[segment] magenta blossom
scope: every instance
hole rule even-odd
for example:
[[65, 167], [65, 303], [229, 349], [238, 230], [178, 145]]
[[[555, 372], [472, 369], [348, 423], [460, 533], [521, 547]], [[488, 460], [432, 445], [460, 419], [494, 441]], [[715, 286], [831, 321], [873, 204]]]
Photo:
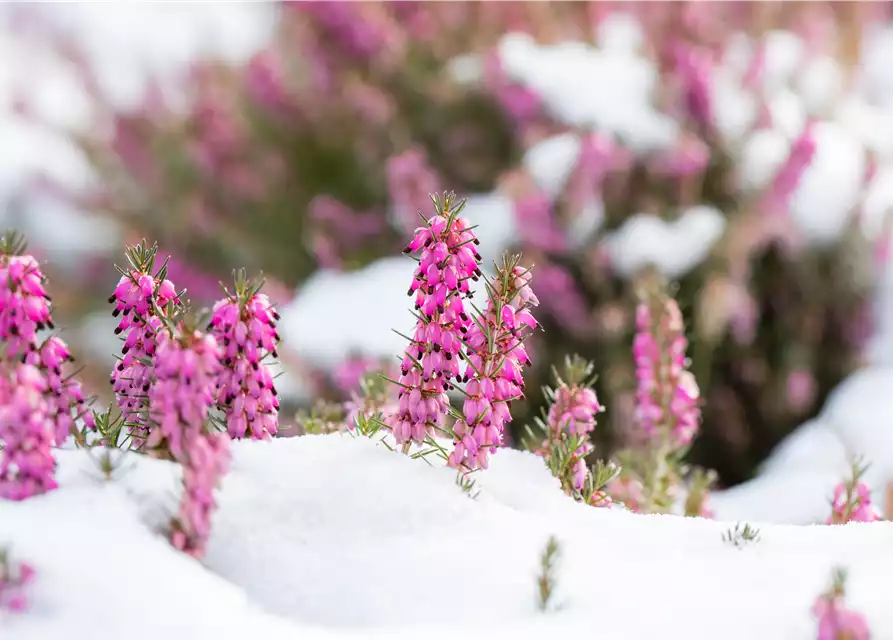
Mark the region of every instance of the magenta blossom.
[[637, 417], [642, 436], [657, 442], [664, 442], [674, 449], [680, 449], [690, 444], [698, 428], [700, 417], [698, 385], [694, 377], [687, 369], [686, 351], [687, 341], [684, 335], [682, 317], [677, 303], [671, 297], [661, 300], [653, 300], [640, 303], [637, 309], [636, 320], [637, 331], [633, 348], [637, 381]]
[[867, 468], [858, 461], [854, 461], [852, 468], [852, 474], [850, 479], [837, 485], [834, 491], [832, 502], [832, 512], [826, 524], [844, 524], [848, 522], [870, 522], [880, 520], [880, 515], [871, 501], [870, 490], [866, 484], [862, 482], [862, 478]]
[[174, 547], [199, 559], [204, 555], [211, 528], [211, 516], [216, 505], [213, 494], [221, 479], [228, 470], [230, 461], [230, 439], [226, 433], [200, 433], [191, 442], [186, 456], [183, 462], [183, 482], [184, 488], [178, 515], [172, 526], [171, 540]]
[[241, 272], [236, 280], [234, 293], [216, 303], [210, 327], [223, 349], [223, 367], [219, 373], [217, 402], [226, 414], [228, 432], [232, 438], [268, 439], [277, 433], [279, 400], [267, 359], [278, 356], [277, 345], [280, 337], [277, 331], [278, 315], [266, 295], [259, 292], [261, 284], [251, 284]]
[[0, 374], [0, 443], [4, 444], [0, 457], [0, 499], [21, 500], [52, 490], [58, 486], [54, 477], [55, 463], [51, 450], [55, 434], [47, 397], [47, 381], [38, 368], [29, 364], [21, 363]]
[[22, 562], [16, 563], [11, 560], [8, 550], [0, 550], [0, 611], [4, 610], [15, 613], [24, 612], [28, 606], [28, 599], [24, 589], [34, 580], [35, 571], [29, 564]]
[[417, 323], [401, 364], [399, 383], [398, 409], [387, 421], [397, 442], [408, 450], [409, 442], [423, 442], [434, 428], [440, 427], [448, 407], [447, 390], [452, 389], [452, 381], [459, 377], [459, 362], [463, 336], [469, 331], [472, 321], [465, 309], [463, 297], [470, 297], [469, 281], [476, 280], [482, 275], [479, 267], [480, 257], [475, 247], [478, 241], [468, 221], [459, 214], [465, 202], [455, 203], [453, 194], [445, 194], [443, 200], [435, 199], [436, 214], [417, 230], [405, 253], [421, 252], [413, 280], [408, 293], [414, 295]]
[[488, 467], [490, 453], [503, 444], [505, 425], [512, 420], [510, 410], [511, 402], [523, 396], [524, 384], [522, 369], [531, 363], [523, 343], [530, 334], [526, 329], [533, 329], [538, 326], [529, 308], [539, 304], [529, 285], [531, 277], [530, 271], [520, 266], [517, 257], [505, 261], [492, 283], [488, 282], [488, 302], [483, 314], [475, 318], [465, 334], [467, 352], [464, 378], [467, 382], [462, 418], [454, 424], [454, 449], [448, 459], [449, 466], [471, 470]]
[[148, 396], [153, 377], [154, 359], [157, 347], [156, 337], [163, 325], [163, 319], [168, 313], [168, 304], [179, 304], [179, 298], [173, 284], [166, 277], [166, 264], [153, 275], [157, 246], [149, 247], [144, 243], [128, 248], [126, 253], [130, 266], [121, 278], [109, 302], [116, 305], [112, 315], [121, 317], [115, 335], [124, 334], [121, 359], [111, 374], [111, 381], [116, 397], [117, 403], [128, 426], [134, 448], [140, 449], [149, 435], [148, 412]]
[[166, 328], [157, 335], [158, 345], [154, 360], [154, 380], [148, 391], [150, 409], [149, 414], [152, 427], [145, 445], [149, 449], [160, 449], [163, 445], [175, 460], [183, 460], [193, 439], [202, 433], [208, 420], [209, 411], [214, 402], [218, 378], [220, 374], [222, 352], [213, 336], [189, 329], [181, 325], [173, 334]]
[[862, 614], [847, 608], [845, 604], [845, 589], [846, 575], [844, 571], [838, 569], [834, 573], [832, 586], [828, 591], [817, 598], [812, 610], [813, 614], [818, 620], [817, 640], [870, 640], [871, 634], [867, 622]]

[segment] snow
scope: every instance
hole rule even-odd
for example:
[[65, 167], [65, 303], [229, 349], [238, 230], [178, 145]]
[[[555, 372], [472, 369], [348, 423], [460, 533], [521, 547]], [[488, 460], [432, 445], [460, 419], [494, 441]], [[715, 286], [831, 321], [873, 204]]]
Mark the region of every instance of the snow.
[[[761, 540], [738, 550], [720, 539], [732, 524], [668, 516], [646, 516], [579, 505], [563, 495], [541, 462], [531, 454], [506, 449], [494, 457], [492, 469], [479, 475], [480, 495], [473, 500], [456, 486], [452, 470], [403, 456], [363, 438], [334, 434], [259, 442], [235, 442], [232, 470], [223, 482], [207, 557], [200, 564], [171, 549], [158, 531], [175, 506], [179, 476], [173, 464], [130, 455], [117, 479], [104, 483], [85, 451], [59, 451], [61, 489], [22, 503], [0, 503], [0, 539], [37, 569], [29, 613], [1, 620], [2, 629], [17, 640], [63, 637], [81, 639], [295, 638], [475, 638], [590, 635], [610, 639], [669, 637], [705, 638], [810, 637], [816, 628], [809, 611], [816, 595], [826, 588], [832, 566], [843, 565], [849, 569], [848, 603], [865, 614], [877, 638], [893, 633], [885, 585], [893, 565], [888, 549], [893, 523], [828, 527], [759, 526]], [[555, 592], [558, 611], [538, 612], [535, 599], [537, 564], [547, 538], [554, 535], [561, 545]]]
[[687, 209], [677, 220], [668, 222], [654, 215], [641, 213], [629, 217], [619, 229], [607, 237], [606, 244], [613, 268], [619, 273], [628, 277], [651, 263], [669, 278], [680, 278], [707, 256], [725, 228], [725, 219], [721, 212], [710, 206], [703, 205]]
[[858, 140], [836, 122], [821, 122], [815, 125], [814, 134], [816, 150], [810, 163], [804, 172], [791, 200], [790, 214], [809, 241], [821, 244], [832, 242], [840, 236], [858, 202], [866, 172], [867, 160], [865, 150]]

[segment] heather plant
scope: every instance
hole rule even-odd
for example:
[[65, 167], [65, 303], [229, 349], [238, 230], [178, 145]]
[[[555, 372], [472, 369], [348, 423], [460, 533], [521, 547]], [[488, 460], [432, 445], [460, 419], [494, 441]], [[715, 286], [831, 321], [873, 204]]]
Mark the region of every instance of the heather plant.
[[463, 411], [452, 427], [454, 446], [448, 460], [449, 466], [471, 470], [488, 467], [489, 454], [504, 443], [506, 427], [512, 420], [511, 409], [512, 402], [523, 397], [524, 383], [522, 369], [531, 363], [523, 342], [538, 325], [530, 310], [539, 302], [530, 287], [531, 272], [520, 265], [520, 255], [505, 259], [492, 280], [484, 276], [488, 298], [485, 310], [477, 312], [464, 334], [466, 368], [463, 378], [465, 382]]
[[[637, 332], [633, 346], [633, 358], [636, 369], [637, 386], [634, 419], [629, 448], [618, 456], [624, 465], [621, 473], [629, 476], [626, 486], [619, 484], [614, 488], [620, 496], [633, 484], [641, 490], [636, 510], [663, 513], [670, 512], [681, 498], [687, 467], [682, 461], [698, 430], [700, 420], [699, 389], [686, 356], [687, 340], [685, 336], [682, 314], [676, 301], [668, 295], [666, 285], [657, 276], [641, 280], [636, 319]], [[691, 479], [683, 508], [686, 515], [708, 516], [707, 493], [713, 475], [697, 470]]]
[[760, 531], [746, 522], [742, 528], [741, 523], [737, 523], [734, 528], [729, 529], [722, 534], [722, 541], [740, 549], [750, 544], [754, 544], [760, 541]]
[[544, 612], [548, 611], [553, 604], [557, 578], [557, 574], [558, 563], [560, 559], [560, 545], [558, 541], [554, 536], [550, 536], [542, 553], [540, 559], [540, 569], [537, 579], [537, 600], [540, 611]]
[[[799, 91], [794, 74], [781, 79], [763, 63], [771, 28], [788, 28], [803, 45], [804, 66], [837, 52], [845, 63], [854, 61], [851, 42], [872, 13], [843, 4], [823, 5], [576, 3], [545, 5], [538, 3], [383, 3], [285, 2], [273, 41], [246, 64], [198, 62], [181, 85], [186, 108], [167, 103], [164, 90], [148, 90], [144, 103], [127, 111], [112, 107], [82, 64], [86, 85], [114, 123], [107, 136], [76, 135], [100, 176], [98, 192], [73, 194], [80, 204], [115, 217], [136, 234], [155, 237], [187, 267], [216, 276], [235, 260], [294, 287], [320, 265], [349, 271], [394, 251], [428, 195], [447, 183], [463, 194], [493, 191], [512, 202], [518, 229], [515, 248], [537, 263], [539, 319], [545, 328], [529, 345], [544, 354], [529, 371], [530, 397], [514, 406], [515, 423], [528, 421], [546, 401], [539, 391], [555, 365], [574, 352], [596, 361], [598, 397], [611, 408], [595, 436], [599, 450], [611, 455], [625, 442], [635, 395], [635, 372], [628, 358], [637, 274], [655, 262], [681, 283], [677, 296], [696, 363], [693, 372], [703, 393], [703, 427], [690, 452], [691, 461], [717, 470], [724, 485], [741, 481], [787, 432], [817, 412], [831, 388], [856, 367], [870, 325], [867, 302], [875, 278], [871, 247], [854, 218], [842, 233], [818, 243], [790, 215], [793, 194], [815, 155], [819, 128], [811, 124], [790, 132], [786, 111], [772, 102], [778, 92]], [[586, 114], [551, 100], [522, 79], [504, 52], [522, 33], [538, 46], [580, 40], [607, 65], [624, 55], [656, 79], [647, 104], [620, 107], [630, 114], [641, 108], [653, 117], [639, 127], [611, 112]], [[672, 264], [654, 254], [635, 261], [615, 246], [650, 226], [677, 227], [709, 218], [718, 224], [718, 238]], [[520, 156], [559, 133], [580, 148], [569, 173], [551, 193]], [[746, 149], [782, 135], [779, 167], [766, 163], [765, 180], [748, 176]], [[641, 30], [633, 45], [609, 31], [618, 11], [633, 17]], [[755, 114], [750, 118], [731, 116], [718, 88]], [[742, 37], [756, 53], [741, 63]], [[827, 109], [807, 114], [819, 120]]]
[[880, 520], [881, 516], [876, 507], [872, 504], [870, 490], [862, 480], [868, 466], [860, 460], [854, 460], [851, 467], [851, 475], [847, 480], [838, 484], [835, 488], [831, 504], [831, 513], [826, 524], [844, 524], [848, 522], [869, 522]]
[[446, 392], [454, 388], [453, 382], [458, 379], [462, 336], [467, 333], [472, 323], [470, 314], [466, 312], [463, 297], [470, 297], [469, 282], [480, 278], [480, 257], [475, 248], [478, 242], [467, 220], [458, 216], [465, 204], [456, 202], [446, 193], [444, 198], [433, 197], [436, 214], [429, 219], [423, 217], [424, 225], [419, 228], [404, 253], [422, 252], [408, 294], [413, 297], [417, 322], [402, 361], [398, 381], [398, 409], [389, 419], [389, 426], [397, 443], [407, 452], [413, 442], [420, 443], [432, 436], [436, 428], [442, 428], [449, 402]]
[[277, 433], [279, 401], [272, 374], [266, 360], [277, 357], [277, 344], [280, 338], [276, 326], [280, 316], [273, 308], [267, 296], [260, 292], [264, 281], [253, 283], [248, 280], [245, 270], [236, 273], [233, 293], [215, 304], [209, 329], [223, 348], [223, 366], [220, 370], [220, 379], [217, 383], [218, 405], [225, 411], [228, 433], [233, 438], [269, 439]]
[[531, 442], [540, 441], [540, 446], [527, 445], [543, 458], [553, 475], [559, 479], [563, 491], [578, 501], [595, 506], [610, 507], [613, 501], [603, 488], [616, 477], [620, 470], [613, 464], [600, 461], [591, 468], [586, 461], [595, 450], [589, 436], [596, 426], [596, 416], [604, 411], [592, 387], [595, 382], [594, 364], [576, 356], [566, 360], [563, 375], [553, 369], [557, 387], [547, 387], [543, 392], [549, 403], [549, 409], [535, 422], [538, 433], [528, 426], [528, 436]]
[[144, 242], [127, 248], [125, 254], [129, 264], [124, 268], [116, 267], [122, 275], [108, 303], [114, 304], [113, 316], [121, 318], [114, 334], [123, 334], [121, 356], [110, 377], [117, 403], [123, 415], [131, 447], [138, 450], [143, 448], [149, 435], [149, 394], [154, 374], [154, 358], [156, 354], [158, 333], [162, 330], [165, 318], [170, 315], [181, 302], [173, 283], [167, 279], [167, 265], [166, 261], [155, 271], [155, 262], [158, 251], [157, 244], [151, 246]]
[[56, 488], [55, 463], [51, 450], [53, 445], [61, 446], [70, 436], [80, 434], [82, 429], [95, 428], [92, 414], [87, 410], [84, 394], [78, 381], [63, 372], [63, 366], [72, 359], [64, 341], [57, 336], [50, 336], [41, 341], [38, 336], [41, 331], [54, 328], [51, 315], [50, 298], [45, 289], [45, 278], [36, 259], [26, 253], [25, 239], [13, 232], [7, 232], [0, 239], [0, 363], [0, 498], [21, 500]]
[[840, 568], [833, 570], [832, 583], [829, 589], [818, 597], [812, 609], [813, 615], [818, 619], [817, 640], [870, 640], [871, 633], [867, 622], [862, 614], [847, 608], [845, 602], [847, 573]]
[[149, 401], [151, 426], [146, 442], [146, 449], [150, 451], [164, 450], [183, 466], [183, 493], [178, 514], [172, 524], [171, 541], [176, 548], [196, 557], [202, 557], [210, 530], [211, 515], [215, 505], [213, 493], [229, 466], [229, 436], [216, 430], [210, 420], [210, 411], [214, 405], [221, 372], [224, 352], [213, 335], [198, 331], [199, 322], [195, 319], [176, 316], [165, 320], [164, 328], [157, 334], [157, 350], [154, 357], [154, 379], [149, 392]]
[[26, 591], [28, 586], [33, 582], [36, 574], [34, 569], [28, 563], [15, 561], [7, 548], [0, 548], [0, 611], [4, 610], [14, 613], [24, 612], [30, 606]]

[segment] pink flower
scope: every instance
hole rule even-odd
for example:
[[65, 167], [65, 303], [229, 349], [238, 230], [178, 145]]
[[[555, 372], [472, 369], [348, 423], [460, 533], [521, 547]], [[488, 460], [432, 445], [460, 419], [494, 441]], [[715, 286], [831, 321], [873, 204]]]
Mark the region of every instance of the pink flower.
[[429, 194], [437, 192], [439, 180], [429, 165], [424, 150], [417, 148], [412, 148], [399, 155], [391, 157], [387, 164], [387, 184], [390, 201], [399, 223], [407, 232], [415, 227], [419, 221], [418, 212], [428, 207], [430, 202]]
[[184, 489], [178, 515], [172, 524], [171, 541], [174, 547], [197, 558], [203, 558], [210, 533], [212, 513], [216, 505], [213, 494], [221, 479], [228, 470], [230, 461], [230, 437], [225, 433], [200, 433], [191, 442], [183, 463], [183, 481]]
[[0, 499], [21, 500], [52, 490], [58, 486], [54, 477], [55, 463], [51, 450], [55, 434], [47, 397], [47, 381], [38, 368], [27, 363], [20, 363], [10, 368], [4, 368], [0, 374], [0, 442], [4, 443], [0, 457]]
[[697, 431], [700, 419], [699, 398], [699, 388], [694, 377], [686, 368], [687, 364], [685, 352], [688, 343], [684, 335], [682, 317], [677, 303], [671, 297], [663, 300], [651, 300], [639, 304], [636, 317], [637, 333], [634, 340], [633, 352], [636, 366], [637, 390], [637, 422], [643, 436], [658, 442], [668, 442], [673, 449], [680, 449], [690, 444]]
[[466, 383], [463, 417], [454, 424], [454, 449], [448, 459], [448, 466], [470, 470], [488, 467], [490, 453], [503, 444], [505, 424], [511, 421], [510, 405], [513, 400], [523, 397], [524, 383], [521, 369], [531, 363], [523, 343], [530, 334], [523, 329], [536, 329], [537, 323], [529, 309], [539, 303], [529, 286], [531, 276], [530, 271], [520, 266], [517, 257], [505, 262], [488, 288], [489, 299], [486, 308], [465, 331], [466, 361], [464, 379]]
[[798, 185], [804, 173], [812, 161], [816, 148], [816, 144], [813, 123], [809, 123], [794, 143], [788, 158], [763, 196], [763, 206], [767, 215], [780, 215], [786, 212], [790, 199]]
[[870, 640], [871, 634], [867, 622], [862, 614], [846, 608], [845, 603], [845, 588], [846, 574], [841, 570], [835, 570], [832, 586], [828, 591], [817, 598], [812, 610], [813, 614], [818, 620], [817, 640]]
[[872, 504], [869, 487], [860, 480], [867, 468], [857, 461], [853, 463], [851, 478], [847, 481], [838, 484], [834, 491], [832, 502], [832, 512], [826, 524], [844, 524], [848, 522], [870, 522], [880, 520], [881, 516]]
[[[585, 492], [593, 480], [585, 458], [595, 450], [588, 437], [596, 426], [596, 415], [604, 410], [586, 379], [591, 377], [593, 365], [576, 357], [567, 362], [564, 378], [559, 377], [557, 389], [547, 389], [547, 396], [551, 401], [545, 422], [540, 423], [547, 436], [546, 442], [536, 453], [543, 457], [560, 480], [565, 491], [579, 500], [586, 500]], [[598, 488], [587, 501], [600, 506], [610, 506], [612, 500]], [[552, 459], [553, 454], [559, 458], [554, 465]]]
[[556, 223], [551, 204], [547, 196], [540, 191], [519, 199], [515, 204], [515, 216], [521, 238], [526, 245], [546, 251], [560, 252], [566, 249], [567, 241]]
[[606, 489], [614, 501], [622, 503], [628, 509], [634, 512], [641, 513], [645, 498], [643, 485], [638, 479], [625, 475], [621, 475], [608, 483]]
[[266, 295], [260, 292], [260, 285], [251, 285], [242, 273], [237, 279], [233, 294], [215, 303], [210, 329], [223, 348], [223, 367], [219, 373], [217, 402], [226, 414], [229, 435], [233, 438], [251, 437], [257, 439], [268, 439], [277, 433], [279, 400], [267, 359], [278, 357], [277, 346], [280, 337], [277, 331], [278, 315]]
[[141, 449], [149, 434], [148, 415], [148, 394], [153, 378], [154, 359], [157, 347], [156, 336], [162, 327], [162, 317], [167, 315], [167, 305], [181, 303], [173, 284], [166, 277], [166, 265], [152, 276], [158, 246], [149, 247], [144, 243], [127, 249], [127, 257], [131, 267], [122, 276], [109, 302], [115, 305], [113, 315], [121, 318], [115, 331], [116, 335], [124, 334], [122, 352], [122, 357], [111, 374], [111, 381], [118, 405], [128, 426], [134, 448]]
[[710, 80], [711, 64], [709, 53], [679, 42], [676, 46], [675, 53], [677, 72], [683, 85], [684, 97], [687, 111], [698, 124], [703, 126], [712, 127], [714, 119], [712, 99], [710, 93]]
[[24, 612], [28, 606], [28, 600], [24, 590], [32, 582], [35, 576], [35, 571], [31, 566], [23, 562], [13, 563], [7, 550], [0, 550], [0, 611], [5, 610], [14, 613]]
[[166, 329], [157, 334], [157, 350], [154, 360], [154, 380], [148, 391], [151, 430], [145, 444], [147, 449], [156, 450], [164, 447], [174, 459], [181, 461], [188, 458], [190, 445], [204, 431], [211, 407], [214, 403], [217, 384], [221, 369], [222, 352], [214, 337], [188, 328], [181, 323], [173, 332]]
[[77, 431], [77, 420], [82, 419], [90, 429], [95, 428], [93, 414], [86, 407], [86, 402], [82, 387], [77, 380], [63, 375], [63, 364], [73, 360], [66, 344], [62, 339], [55, 336], [49, 338], [36, 350], [27, 356], [26, 361], [39, 369], [45, 378], [46, 384], [46, 395], [48, 416], [53, 424], [54, 441], [59, 446]]
[[440, 427], [448, 405], [446, 393], [459, 376], [459, 362], [463, 337], [470, 329], [472, 320], [465, 310], [463, 297], [470, 297], [469, 281], [476, 281], [482, 275], [479, 268], [480, 256], [475, 247], [478, 242], [469, 222], [459, 214], [465, 202], [455, 203], [453, 194], [445, 194], [443, 200], [436, 200], [437, 214], [416, 230], [416, 235], [403, 253], [421, 252], [408, 294], [415, 297], [417, 324], [404, 355], [399, 380], [398, 409], [387, 421], [398, 444], [424, 441], [433, 428]]
[[[37, 332], [45, 328], [53, 329], [48, 296], [44, 287], [45, 279], [35, 258], [29, 255], [17, 255], [13, 253], [16, 249], [11, 248], [0, 254], [0, 339], [5, 344], [6, 356], [9, 360], [20, 358], [37, 349]], [[8, 238], [4, 236], [4, 244], [17, 242], [15, 237]]]

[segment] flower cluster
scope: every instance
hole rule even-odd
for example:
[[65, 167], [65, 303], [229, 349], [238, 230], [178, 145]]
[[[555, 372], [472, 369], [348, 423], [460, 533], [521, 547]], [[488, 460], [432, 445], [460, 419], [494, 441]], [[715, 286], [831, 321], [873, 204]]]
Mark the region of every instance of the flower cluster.
[[869, 640], [871, 634], [867, 622], [862, 614], [847, 608], [845, 604], [845, 593], [846, 573], [842, 570], [838, 569], [834, 571], [831, 588], [825, 593], [818, 597], [812, 609], [813, 614], [818, 620], [817, 640]]
[[636, 333], [633, 344], [633, 357], [637, 382], [634, 415], [636, 429], [631, 433], [632, 447], [617, 454], [623, 469], [623, 484], [616, 484], [616, 490], [625, 498], [616, 497], [633, 510], [664, 513], [680, 509], [685, 515], [709, 517], [709, 489], [716, 475], [696, 468], [692, 475], [682, 461], [699, 427], [700, 414], [698, 386], [693, 375], [687, 369], [688, 364], [685, 353], [687, 345], [681, 312], [675, 300], [666, 293], [666, 284], [654, 274], [646, 274], [640, 285], [640, 300], [636, 315]]
[[154, 379], [148, 391], [150, 426], [149, 436], [144, 446], [151, 451], [167, 451], [176, 461], [188, 459], [193, 441], [203, 433], [215, 398], [215, 391], [221, 368], [221, 350], [214, 337], [189, 328], [181, 324], [172, 331], [166, 328], [156, 334], [157, 348], [153, 361], [154, 369]]
[[61, 445], [76, 429], [77, 420], [83, 417], [86, 426], [93, 428], [92, 414], [86, 411], [83, 391], [77, 381], [63, 376], [63, 364], [71, 359], [66, 343], [54, 335], [40, 343], [37, 332], [53, 327], [48, 296], [44, 286], [44, 276], [34, 256], [24, 254], [25, 246], [23, 239], [15, 233], [6, 233], [0, 240], [0, 339], [4, 348], [0, 352], [0, 487], [0, 495], [17, 501], [56, 487], [54, 476], [55, 465], [50, 449], [53, 444]]
[[178, 514], [172, 525], [171, 540], [174, 547], [198, 558], [203, 556], [210, 533], [212, 513], [216, 505], [213, 493], [222, 478], [228, 470], [230, 461], [229, 436], [225, 433], [202, 433], [192, 440], [188, 450], [188, 455], [183, 464], [183, 493]]
[[419, 228], [404, 253], [421, 252], [409, 292], [410, 296], [414, 295], [417, 324], [401, 363], [401, 374], [398, 380], [399, 390], [398, 409], [387, 421], [398, 444], [408, 447], [411, 442], [423, 442], [433, 427], [440, 427], [448, 405], [447, 393], [459, 375], [459, 361], [464, 337], [473, 321], [464, 306], [463, 297], [470, 297], [469, 280], [477, 280], [482, 275], [479, 267], [480, 257], [475, 248], [478, 241], [468, 221], [459, 215], [465, 202], [456, 202], [452, 194], [444, 194], [443, 200], [435, 196], [436, 213]]
[[852, 466], [852, 475], [848, 481], [839, 483], [835, 488], [831, 504], [832, 512], [828, 519], [827, 524], [844, 524], [851, 521], [860, 522], [871, 522], [881, 519], [880, 515], [871, 501], [870, 491], [868, 487], [862, 480], [867, 467], [856, 460]]
[[44, 277], [36, 259], [29, 255], [19, 255], [25, 246], [19, 244], [15, 235], [11, 234], [3, 237], [3, 249], [0, 258], [0, 337], [5, 347], [5, 356], [9, 359], [22, 358], [38, 348], [38, 332], [45, 328], [53, 329], [48, 296], [44, 287]]
[[613, 500], [602, 488], [616, 475], [618, 469], [600, 464], [591, 470], [585, 459], [595, 450], [590, 437], [596, 426], [596, 416], [604, 410], [592, 386], [595, 380], [593, 374], [594, 364], [576, 356], [566, 360], [563, 376], [555, 372], [557, 386], [545, 389], [550, 404], [544, 418], [537, 420], [539, 428], [546, 434], [546, 440], [536, 451], [546, 462], [555, 477], [560, 480], [563, 490], [577, 500], [596, 506], [607, 507], [612, 505]]
[[209, 413], [215, 401], [215, 392], [222, 367], [221, 362], [223, 352], [213, 335], [203, 333], [195, 329], [193, 323], [183, 320], [172, 326], [167, 326], [157, 334], [157, 349], [154, 359], [154, 381], [149, 391], [149, 400], [151, 427], [145, 448], [153, 452], [164, 450], [183, 465], [183, 494], [178, 515], [172, 523], [171, 542], [177, 548], [196, 557], [203, 556], [210, 529], [210, 518], [215, 505], [213, 492], [229, 466], [229, 436], [224, 433], [217, 433], [209, 429]]
[[669, 297], [657, 296], [639, 304], [636, 314], [636, 333], [633, 349], [637, 382], [637, 419], [641, 435], [649, 439], [668, 442], [673, 449], [683, 448], [689, 445], [697, 431], [700, 415], [698, 404], [699, 390], [694, 376], [688, 371], [685, 353], [687, 345], [681, 312], [676, 301]]
[[0, 377], [0, 441], [3, 445], [0, 461], [0, 499], [22, 500], [56, 488], [55, 463], [51, 450], [54, 436], [53, 425], [50, 419], [47, 395], [47, 381], [38, 368], [29, 364], [21, 363], [8, 370], [5, 366]]
[[523, 367], [530, 364], [524, 341], [538, 325], [530, 310], [538, 301], [529, 284], [531, 279], [530, 271], [520, 266], [520, 255], [506, 259], [497, 269], [496, 277], [486, 283], [488, 298], [487, 306], [465, 332], [466, 364], [463, 378], [466, 382], [463, 416], [454, 423], [454, 448], [448, 459], [448, 464], [453, 467], [471, 470], [488, 467], [489, 454], [503, 443], [505, 426], [512, 420], [510, 408], [513, 401], [524, 396]]
[[24, 591], [27, 586], [32, 582], [35, 576], [35, 571], [29, 564], [22, 562], [14, 563], [7, 549], [0, 549], [0, 611], [5, 610], [16, 613], [25, 611], [28, 606], [28, 599]]
[[51, 336], [36, 351], [29, 354], [27, 362], [37, 367], [42, 371], [46, 381], [47, 411], [53, 426], [54, 441], [60, 446], [71, 434], [77, 432], [77, 420], [81, 419], [89, 429], [96, 429], [94, 414], [86, 408], [86, 400], [82, 387], [76, 379], [63, 376], [63, 365], [73, 359], [65, 342], [57, 336]]
[[149, 247], [143, 242], [126, 250], [129, 267], [125, 270], [121, 270], [122, 276], [109, 302], [115, 305], [113, 315], [121, 318], [115, 330], [116, 335], [124, 334], [121, 358], [111, 374], [111, 381], [116, 397], [117, 403], [130, 430], [131, 444], [136, 449], [142, 448], [149, 435], [148, 396], [153, 377], [153, 360], [156, 354], [158, 333], [162, 330], [164, 318], [169, 315], [171, 303], [179, 306], [180, 300], [174, 286], [166, 277], [166, 263], [153, 275], [157, 246]]
[[215, 304], [209, 329], [223, 348], [223, 364], [218, 383], [218, 405], [225, 411], [228, 433], [234, 438], [268, 439], [277, 433], [279, 401], [269, 366], [264, 362], [269, 356], [278, 357], [276, 346], [280, 338], [276, 326], [279, 316], [265, 294], [260, 293], [261, 283], [253, 284], [248, 281], [243, 271], [236, 275], [234, 292]]

